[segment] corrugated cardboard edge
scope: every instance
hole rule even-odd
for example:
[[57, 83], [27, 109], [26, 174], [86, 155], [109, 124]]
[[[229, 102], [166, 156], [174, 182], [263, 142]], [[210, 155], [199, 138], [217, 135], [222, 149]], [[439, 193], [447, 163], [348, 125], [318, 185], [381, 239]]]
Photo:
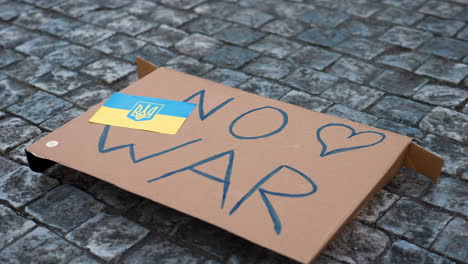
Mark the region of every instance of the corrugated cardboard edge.
[[444, 161], [442, 158], [430, 152], [413, 142], [409, 145], [407, 154], [404, 162], [404, 166], [422, 174], [429, 178], [435, 182], [438, 182], [443, 167]]
[[140, 57], [136, 57], [137, 69], [138, 78], [140, 79], [144, 77], [158, 68], [157, 66], [147, 61]]

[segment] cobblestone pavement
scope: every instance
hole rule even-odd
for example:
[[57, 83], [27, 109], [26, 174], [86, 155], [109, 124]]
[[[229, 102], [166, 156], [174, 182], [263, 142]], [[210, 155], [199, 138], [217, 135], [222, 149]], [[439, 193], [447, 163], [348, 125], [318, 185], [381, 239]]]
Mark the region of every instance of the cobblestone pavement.
[[358, 263], [468, 263], [468, 24], [468, 0], [439, 1], [433, 0], [290, 0], [232, 0], [218, 1], [196, 0], [28, 0], [18, 1], [0, 0], [0, 263], [288, 263], [292, 261], [243, 240], [219, 229], [160, 205], [133, 195], [94, 178], [61, 166], [55, 166], [43, 174], [33, 173], [26, 166], [24, 151], [25, 146], [80, 114], [93, 105], [136, 80], [134, 58], [139, 55], [155, 63], [272, 98], [414, 137], [423, 145], [444, 157], [446, 163], [440, 183], [435, 185], [425, 178], [405, 169], [373, 199], [364, 211], [344, 229], [317, 260], [315, 264]]

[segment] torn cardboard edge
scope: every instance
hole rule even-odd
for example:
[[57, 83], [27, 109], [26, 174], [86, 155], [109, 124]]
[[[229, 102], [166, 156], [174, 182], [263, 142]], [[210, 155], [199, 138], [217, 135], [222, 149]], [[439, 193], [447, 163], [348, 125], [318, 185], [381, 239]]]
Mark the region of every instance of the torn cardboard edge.
[[[337, 234], [337, 230], [341, 229], [347, 221], [351, 220], [383, 186], [389, 182], [396, 174], [403, 165], [418, 172], [419, 172], [435, 181], [439, 178], [443, 163], [442, 159], [414, 143], [407, 137], [402, 136], [400, 141], [405, 143], [398, 148], [398, 153], [393, 152], [389, 158], [392, 162], [386, 162], [386, 167], [380, 167], [379, 175], [382, 175], [379, 181], [371, 184], [366, 185], [365, 191], [361, 190], [363, 194], [359, 201], [355, 201], [352, 206], [346, 207], [346, 211], [340, 212], [340, 217], [333, 221], [327, 228], [330, 232], [323, 234], [320, 241], [325, 241], [317, 244], [310, 250], [315, 255], [310, 254], [305, 256], [292, 251], [267, 242], [247, 233], [240, 232], [239, 228], [233, 228], [236, 226], [229, 225], [214, 216], [209, 216], [191, 213], [191, 211], [185, 211], [179, 206], [172, 206], [166, 201], [154, 198], [149, 195], [124, 186], [117, 181], [112, 180], [111, 183], [129, 191], [178, 210], [220, 227], [228, 231], [260, 245], [268, 248], [290, 257], [299, 261], [306, 262], [311, 261], [310, 257], [314, 258], [318, 255], [317, 248], [323, 249], [333, 236]], [[40, 152], [44, 155], [35, 155], [27, 148], [27, 156], [31, 169], [37, 171], [42, 171], [51, 166], [54, 162], [45, 158], [50, 155], [44, 150]], [[137, 58], [138, 70], [139, 79], [143, 79], [158, 68], [152, 64], [140, 58]], [[74, 164], [62, 161], [61, 163], [73, 168]], [[109, 181], [104, 177], [98, 177], [101, 175], [89, 173], [94, 176]], [[59, 137], [63, 130], [59, 131], [55, 134]], [[150, 80], [156, 76], [163, 76], [157, 73]], [[184, 75], [183, 77], [187, 82], [187, 76]], [[132, 89], [133, 93], [139, 90]], [[324, 115], [324, 119], [327, 119], [323, 113], [319, 115]], [[79, 170], [79, 166], [74, 168]], [[208, 87], [212, 84], [207, 83]], [[226, 89], [222, 87], [218, 89]]]

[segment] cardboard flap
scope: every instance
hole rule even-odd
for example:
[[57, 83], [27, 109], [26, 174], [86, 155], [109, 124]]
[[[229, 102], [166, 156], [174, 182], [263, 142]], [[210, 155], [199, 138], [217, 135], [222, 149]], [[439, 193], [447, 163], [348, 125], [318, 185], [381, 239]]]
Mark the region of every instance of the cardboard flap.
[[137, 57], [136, 60], [137, 64], [137, 68], [138, 78], [140, 79], [144, 77], [158, 68], [157, 66], [147, 61], [140, 57]]
[[442, 158], [430, 152], [425, 149], [414, 143], [411, 143], [408, 148], [407, 155], [404, 162], [404, 166], [415, 171], [420, 173], [426, 176], [436, 182], [438, 181], [441, 173], [444, 162]]

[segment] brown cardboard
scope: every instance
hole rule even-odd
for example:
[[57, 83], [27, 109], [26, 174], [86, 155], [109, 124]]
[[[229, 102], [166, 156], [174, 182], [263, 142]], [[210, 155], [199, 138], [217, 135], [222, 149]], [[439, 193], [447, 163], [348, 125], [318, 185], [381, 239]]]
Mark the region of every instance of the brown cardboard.
[[[442, 166], [442, 160], [413, 143], [411, 138], [263, 97], [165, 68], [159, 68], [139, 58], [139, 76], [144, 77], [120, 92], [129, 94], [183, 101], [195, 94], [189, 101], [199, 104], [176, 135], [169, 135], [117, 127], [106, 128], [102, 125], [87, 122], [100, 105], [98, 105], [26, 148], [32, 169], [43, 161], [53, 161], [89, 174], [134, 193], [188, 214], [229, 231], [253, 242], [304, 263], [312, 261], [346, 222], [352, 218], [398, 171], [403, 164], [436, 180]], [[202, 164], [189, 170], [177, 171], [219, 154], [220, 158]], [[46, 147], [49, 141], [57, 141], [57, 147]], [[231, 170], [229, 185], [224, 177]], [[164, 175], [168, 176], [152, 182], [147, 181]], [[284, 193], [294, 194], [301, 197], [285, 197]], [[279, 168], [278, 173], [268, 178], [269, 174]], [[281, 224], [273, 221], [275, 213]], [[252, 139], [252, 136], [270, 135], [260, 138]], [[200, 99], [202, 89], [204, 97], [203, 104]], [[269, 203], [276, 213], [268, 210]], [[208, 174], [219, 179], [209, 179]], [[134, 163], [130, 150], [134, 151]], [[180, 144], [189, 144], [176, 149]], [[117, 149], [111, 147], [123, 146]]]

